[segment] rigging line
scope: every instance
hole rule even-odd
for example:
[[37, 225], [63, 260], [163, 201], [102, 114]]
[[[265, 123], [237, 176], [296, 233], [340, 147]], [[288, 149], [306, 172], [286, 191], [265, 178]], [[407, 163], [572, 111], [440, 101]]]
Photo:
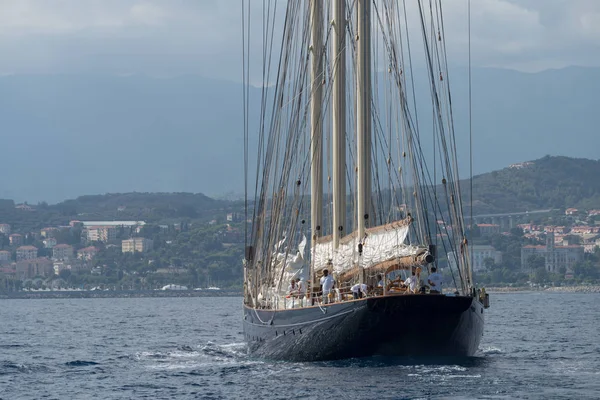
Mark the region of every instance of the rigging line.
[[[435, 80], [434, 80], [432, 75], [431, 76], [432, 90], [435, 90]], [[424, 37], [424, 44], [427, 46], [427, 42], [426, 44], [427, 39], [428, 38]], [[459, 269], [459, 275], [461, 275], [461, 282], [463, 282], [462, 276]], [[422, 10], [420, 2], [419, 1], [420, 9], [420, 10], [422, 14]], [[431, 58], [429, 57], [430, 64], [428, 65], [431, 67]], [[432, 74], [431, 70], [431, 68], [430, 69], [430, 74]], [[423, 18], [423, 16], [421, 13], [421, 17]], [[452, 210], [456, 212], [458, 210]], [[423, 23], [421, 25], [423, 28]], [[426, 52], [427, 51], [427, 47], [426, 48]], [[422, 154], [422, 150], [420, 153]], [[426, 173], [424, 170], [424, 174]], [[422, 22], [424, 22], [423, 19]], [[432, 203], [435, 204], [435, 202]]]
[[[262, 86], [261, 91], [259, 137], [255, 183], [255, 193], [253, 219], [254, 221], [258, 212], [261, 219], [261, 212], [264, 211], [265, 199], [265, 185], [264, 187], [265, 170], [263, 170], [263, 177], [262, 184], [259, 178], [261, 171], [260, 164], [265, 152], [265, 112], [267, 105], [268, 83], [270, 75], [270, 69], [273, 43], [275, 26], [275, 18], [272, 19], [271, 38], [269, 46], [268, 34], [270, 26], [269, 22], [270, 18], [265, 17], [265, 14], [270, 15], [270, 0], [265, 11], [265, 3], [263, 0], [263, 32], [262, 51], [263, 55], [262, 74]], [[260, 234], [259, 227], [260, 224], [254, 224], [253, 236]], [[262, 243], [263, 237], [255, 237], [251, 240], [256, 242], [257, 246]], [[286, 29], [287, 23], [287, 14], [284, 24], [284, 30]], [[276, 4], [273, 12], [275, 15], [276, 9]], [[248, 42], [248, 55], [250, 45]]]
[[244, 213], [245, 217], [244, 228], [244, 243], [246, 248], [248, 244], [248, 185], [247, 180], [248, 170], [248, 115], [246, 90], [248, 90], [247, 86], [246, 71], [246, 50], [245, 52], [246, 45], [245, 22], [245, 0], [242, 0], [242, 59], [243, 91], [243, 128], [244, 150]]
[[[472, 60], [471, 55], [471, 0], [468, 0], [468, 88], [469, 96], [468, 94], [469, 108], [469, 153], [470, 157], [469, 161], [470, 187], [470, 234], [470, 238], [472, 237], [473, 227], [473, 171], [472, 130], [472, 73], [471, 64]], [[474, 259], [473, 255], [474, 251], [472, 244], [470, 247], [471, 255], [471, 263]], [[472, 263], [470, 267], [472, 269]]]
[[[405, 114], [408, 118], [404, 118], [406, 127], [409, 131], [408, 135], [406, 136], [408, 140], [408, 148], [411, 150], [409, 154], [412, 164], [412, 168], [414, 179], [413, 185], [415, 189], [415, 193], [421, 194], [415, 199], [418, 204], [422, 204], [426, 212], [430, 201], [432, 204], [436, 203], [429, 199], [430, 193], [426, 186], [421, 185], [419, 177], [416, 171], [420, 170], [422, 180], [426, 181], [430, 181], [431, 179], [424, 157], [424, 153], [421, 147], [418, 129], [412, 130], [410, 118], [410, 111], [405, 108]], [[424, 227], [422, 222], [420, 225], [423, 237], [430, 237], [430, 230], [428, 224]], [[415, 95], [414, 74], [411, 73], [413, 92], [413, 103], [415, 100]], [[429, 218], [428, 214], [423, 215], [426, 223]], [[424, 236], [424, 229], [427, 229], [427, 236]], [[412, 53], [409, 50], [409, 61]], [[417, 213], [420, 208], [417, 206]], [[415, 103], [415, 113], [417, 112]], [[410, 41], [408, 41], [408, 45], [410, 46]], [[405, 23], [406, 21], [406, 13], [405, 15]], [[402, 75], [403, 79], [406, 75]]]
[[[453, 165], [454, 163], [454, 172], [452, 176], [448, 176], [451, 184], [450, 188], [455, 197], [456, 201], [453, 207], [457, 217], [457, 224], [458, 226], [457, 233], [464, 237], [465, 233], [464, 216], [462, 206], [462, 197], [460, 189], [460, 180], [458, 174], [458, 164], [456, 148], [456, 137], [454, 129], [452, 105], [449, 77], [446, 80], [446, 87], [449, 105], [448, 116], [449, 133], [451, 144], [454, 150], [452, 160]], [[442, 53], [446, 74], [448, 77], [447, 54], [445, 47], [445, 36], [443, 19], [441, 1], [438, 1], [436, 9], [439, 9], [439, 23], [441, 27], [442, 37]], [[470, 284], [472, 280], [472, 273], [470, 267], [470, 262], [468, 259], [465, 266], [467, 269], [467, 278]], [[448, 160], [448, 168], [452, 171], [450, 167], [450, 160]], [[470, 151], [471, 155], [472, 158], [472, 151]]]
[[[278, 134], [277, 146], [275, 150], [277, 160], [280, 156], [280, 152], [285, 150], [283, 168], [283, 170], [280, 176], [278, 185], [273, 187], [273, 194], [279, 196], [276, 211], [276, 216], [271, 223], [271, 238], [279, 237], [285, 227], [282, 218], [286, 209], [294, 206], [294, 202], [289, 205], [287, 203], [288, 197], [283, 179], [289, 176], [289, 173], [293, 165], [290, 153], [290, 148], [293, 144], [297, 145], [299, 137], [296, 131], [297, 117], [293, 118], [286, 122], [290, 124], [289, 129], [290, 134], [287, 138], [287, 143], [280, 143]], [[302, 71], [296, 71], [297, 75], [295, 79], [297, 84], [298, 79], [302, 80]], [[296, 116], [297, 108], [293, 107], [290, 113]], [[279, 132], [279, 125], [274, 132]], [[292, 242], [294, 237], [294, 231], [292, 231]], [[279, 161], [274, 164], [279, 166]]]
[[[415, 114], [415, 128], [414, 132], [410, 132], [408, 136], [409, 140], [409, 149], [413, 148], [410, 152], [410, 156], [413, 167], [413, 175], [415, 190], [420, 190], [418, 168], [417, 160], [414, 159], [414, 146], [417, 145], [420, 147], [420, 134], [418, 113], [418, 109], [416, 99], [416, 92], [412, 59], [412, 53], [410, 45], [410, 39], [408, 27], [408, 20], [406, 8], [406, 1], [403, 0], [403, 4], [404, 14], [407, 45], [407, 52], [409, 60], [409, 66], [411, 78], [411, 83], [413, 98], [413, 103]], [[419, 229], [422, 237], [426, 237], [427, 235], [423, 225], [424, 221], [424, 218], [419, 218]], [[418, 216], [422, 214], [419, 205], [422, 202], [421, 197], [414, 199]]]
[[[279, 89], [279, 86], [284, 86], [287, 79], [288, 73], [289, 54], [286, 50], [285, 41], [289, 42], [294, 28], [294, 20], [289, 18], [289, 12], [286, 16], [286, 24], [284, 27], [285, 35], [285, 39], [282, 43], [280, 62], [277, 81], [280, 85], [277, 85], [276, 94], [273, 103], [273, 113], [271, 120], [269, 131], [269, 137], [267, 158], [265, 160], [265, 168], [263, 171], [263, 176], [267, 178], [272, 164], [275, 152], [279, 147], [280, 139], [277, 133], [278, 129], [281, 124], [281, 114], [277, 111], [281, 109], [282, 103], [285, 97], [285, 92]], [[263, 187], [265, 190], [268, 186], [268, 181], [263, 181]]]
[[[244, 241], [246, 250], [250, 238], [248, 234], [249, 229], [248, 222], [248, 169], [249, 163], [248, 159], [249, 143], [249, 106], [250, 80], [249, 76], [250, 62], [249, 54], [250, 40], [250, 4], [248, 1], [248, 8], [246, 13], [246, 1], [242, 0], [242, 46], [243, 66], [242, 70], [243, 78], [243, 103], [244, 125], [244, 214], [245, 218], [244, 223]], [[254, 305], [256, 302], [257, 284], [256, 275], [256, 268], [253, 268], [254, 272], [254, 277], [252, 285], [244, 285], [244, 296], [249, 295]], [[248, 19], [246, 22], [246, 15]]]
[[[443, 133], [443, 122], [441, 114], [441, 108], [439, 95], [437, 90], [436, 79], [434, 78], [433, 65], [433, 57], [432, 52], [435, 48], [435, 44], [430, 44], [427, 35], [426, 25], [421, 1], [419, 0], [419, 10], [421, 18], [421, 24], [423, 40], [427, 62], [430, 82], [431, 86], [432, 106], [434, 114], [437, 118], [434, 118], [434, 129], [438, 128], [442, 144], [444, 148], [444, 154], [446, 154], [445, 160], [448, 164], [448, 155], [447, 148], [445, 144], [445, 136]], [[435, 165], [434, 170], [435, 172]]]
[[416, 96], [416, 92], [414, 80], [414, 76], [412, 59], [412, 55], [410, 43], [408, 25], [408, 21], [406, 7], [406, 0], [403, 0], [403, 8], [405, 29], [406, 35], [407, 51], [409, 62], [409, 67], [411, 79], [411, 86], [413, 98], [413, 104], [415, 112], [415, 126], [417, 134], [419, 133], [419, 123], [417, 107]]
[[[383, 222], [383, 207], [378, 170], [379, 159], [378, 154], [373, 147], [377, 145], [377, 135], [373, 135], [372, 129], [371, 129], [369, 142], [371, 150], [371, 161], [369, 168], [371, 175], [370, 179], [372, 183], [368, 203], [371, 208], [365, 209], [371, 220], [366, 220], [367, 226], [373, 226], [377, 224], [377, 209], [380, 212], [379, 217]], [[372, 70], [375, 71], [372, 78], [371, 93], [368, 94], [371, 103], [375, 104], [375, 97], [374, 92], [379, 100], [379, 73], [378, 75], [379, 35], [370, 35], [374, 37], [371, 47], [375, 48], [371, 50]], [[373, 190], [373, 180], [375, 183], [375, 189], [376, 195], [374, 201]], [[377, 9], [376, 1], [373, 0], [373, 7]], [[373, 120], [373, 113], [366, 118]], [[375, 179], [372, 178], [374, 174]]]
[[[441, 89], [448, 98], [450, 103], [450, 88], [446, 54], [445, 49], [445, 41], [438, 48], [437, 41], [433, 40], [436, 51], [436, 59], [439, 69], [446, 77], [446, 85], [442, 85]], [[440, 137], [440, 160], [445, 159], [446, 165], [442, 164], [442, 171], [446, 173], [452, 186], [452, 179], [453, 173], [447, 158], [443, 157], [442, 146], [445, 152], [448, 150], [445, 144], [444, 138]], [[436, 19], [438, 26], [438, 41], [442, 41], [443, 23], [441, 12], [441, 3], [436, 1]], [[454, 208], [451, 208], [446, 185], [444, 185], [444, 191], [449, 215], [452, 220], [458, 219], [460, 223], [460, 213], [453, 213]], [[445, 109], [448, 120], [447, 122], [450, 129], [450, 136], [453, 132], [452, 129], [453, 125], [451, 115], [451, 104], [449, 109]], [[434, 20], [431, 1], [430, 2], [430, 11], [432, 22], [432, 38], [436, 37], [433, 25]], [[443, 229], [448, 236], [448, 227], [444, 224]], [[441, 214], [442, 213], [439, 201], [436, 202]], [[456, 287], [456, 283], [453, 271], [451, 270]], [[442, 242], [445, 249], [446, 249], [446, 243]], [[455, 249], [454, 253], [456, 258], [457, 251]], [[438, 227], [440, 232], [443, 227]], [[450, 171], [445, 169], [450, 167]], [[439, 133], [443, 135], [443, 131]], [[437, 182], [435, 186], [437, 190]], [[454, 219], [453, 215], [457, 216]], [[457, 266], [459, 264], [457, 259]]]
[[[458, 206], [458, 213], [461, 218], [459, 221], [461, 231], [461, 235], [464, 235], [465, 230], [463, 218], [462, 199], [462, 195], [460, 189], [460, 181], [458, 171], [458, 165], [456, 145], [456, 138], [453, 121], [452, 100], [450, 90], [450, 83], [449, 78], [446, 81], [448, 94], [449, 110], [449, 117], [450, 121], [449, 126], [451, 143], [454, 150], [453, 156], [454, 172], [454, 183]], [[446, 66], [446, 72], [447, 70], [447, 56], [445, 42], [445, 36], [443, 18], [443, 13], [440, 0], [438, 0], [439, 6], [440, 23], [443, 37], [442, 36], [444, 62]]]
[[[289, 55], [287, 53], [286, 40], [290, 42], [290, 35], [293, 35], [294, 21], [292, 18], [293, 13], [289, 8], [286, 12], [283, 28], [284, 32], [279, 59], [280, 59], [279, 65], [277, 69], [277, 77], [276, 82], [278, 82], [273, 99], [273, 111], [270, 124], [267, 146], [264, 162], [263, 171], [263, 177], [261, 187], [261, 211], [265, 211], [266, 205], [269, 201], [267, 197], [271, 167], [273, 162], [273, 156], [277, 149], [278, 135], [278, 128], [281, 122], [281, 116], [278, 110], [278, 106], [282, 101], [285, 94], [280, 88], [284, 88], [288, 72]], [[274, 224], [279, 218], [279, 213], [275, 213], [271, 218], [270, 225], [267, 230], [263, 230], [261, 239], [260, 238], [264, 252], [264, 263], [263, 267], [269, 276], [271, 275], [271, 246], [273, 242], [273, 238], [272, 234]], [[279, 204], [277, 198], [276, 192], [273, 192], [274, 196], [271, 198], [271, 202], [274, 206]], [[264, 122], [263, 123], [263, 136], [264, 134]], [[266, 219], [266, 213], [262, 217]], [[264, 112], [262, 116], [264, 121]]]
[[[434, 129], [432, 129], [432, 142], [433, 164], [433, 183], [434, 181], [433, 190], [433, 198], [434, 202], [438, 203], [437, 184], [437, 175], [436, 142], [435, 115], [435, 111], [432, 110], [434, 115], [433, 116], [434, 121], [433, 123]], [[437, 242], [439, 227], [437, 222], [438, 218], [437, 214], [434, 206], [433, 214], [435, 222], [434, 221], [435, 231], [435, 236], [433, 240], [435, 246], [437, 247], [438, 241]], [[435, 36], [434, 30], [435, 28], [433, 21], [433, 16], [431, 16], [431, 37]], [[432, 13], [431, 0], [430, 1], [430, 13]], [[432, 42], [436, 43], [435, 38]], [[436, 262], [437, 265], [437, 259]]]
[[[292, 110], [286, 113], [291, 117], [288, 121], [289, 126], [286, 144], [276, 150], [285, 151], [284, 162], [284, 170], [280, 177], [280, 182], [278, 188], [284, 189], [284, 179], [288, 176], [292, 166], [301, 167], [299, 172], [301, 177], [306, 170], [308, 156], [304, 158], [304, 162], [296, 157], [293, 149], [297, 148], [301, 134], [306, 127], [308, 108], [308, 104], [304, 105], [301, 97], [292, 104]], [[283, 210], [295, 211], [295, 217], [287, 223], [291, 227], [297, 226], [299, 217], [302, 210], [302, 200], [304, 196], [307, 180], [305, 180], [302, 191], [297, 184], [294, 188], [294, 199], [290, 205], [285, 205], [286, 201], [286, 196], [284, 190], [279, 192], [280, 197], [278, 203], [277, 222]], [[296, 46], [302, 49], [299, 55], [303, 62], [292, 62], [292, 65], [300, 64], [300, 68], [294, 71], [296, 75], [293, 80], [296, 84], [293, 86], [292, 93], [299, 91], [301, 96], [305, 93], [299, 88], [306, 85], [307, 68], [309, 57], [303, 46]], [[293, 40], [297, 45], [299, 40], [304, 42], [308, 32], [307, 25], [305, 23], [302, 39], [297, 37]], [[296, 231], [295, 227], [292, 231], [291, 240], [293, 242]], [[272, 229], [278, 225], [283, 229], [283, 226], [276, 222], [272, 224]], [[278, 283], [281, 285], [281, 275]], [[285, 255], [288, 256], [289, 248]], [[304, 114], [304, 118], [300, 117]]]
[[[269, 23], [270, 15], [269, 8], [270, 10], [270, 0], [267, 5], [263, 0], [262, 16], [263, 20], [262, 45], [263, 52], [262, 57], [262, 76], [261, 99], [261, 110], [260, 119], [261, 123], [260, 130], [261, 132], [259, 146], [259, 152], [258, 163], [264, 153], [265, 120], [265, 116], [269, 89], [268, 80], [269, 82], [272, 48], [272, 44], [269, 46], [268, 34], [270, 25]], [[260, 172], [260, 168], [257, 168], [257, 180], [256, 184], [258, 185], [258, 175]]]
[[[388, 50], [388, 55], [395, 80], [396, 85], [399, 91], [399, 98], [402, 111], [402, 120], [405, 127], [403, 130], [403, 135], [408, 141], [408, 146], [409, 150], [414, 145], [413, 138], [412, 125], [410, 111], [406, 97], [405, 91], [404, 74], [398, 71], [398, 58], [393, 38], [393, 30], [389, 14], [389, 10], [386, 6], [386, 25], [390, 31], [390, 38], [387, 37], [382, 20], [377, 8], [376, 11], [377, 20], [382, 31], [385, 46]], [[412, 152], [409, 152], [410, 159], [413, 167], [411, 170], [413, 175], [413, 183], [415, 190], [419, 190], [418, 183], [418, 176], [416, 175], [417, 167]], [[422, 237], [426, 237], [421, 217], [417, 217], [417, 224]], [[420, 207], [416, 208], [417, 215], [420, 215]], [[414, 202], [418, 205], [420, 202], [417, 197]], [[405, 136], [404, 132], [410, 132]], [[401, 43], [400, 41], [402, 51], [402, 40]]]
[[[437, 43], [442, 41], [440, 27], [442, 23], [440, 11], [438, 6], [438, 2], [435, 3], [435, 19], [433, 13], [433, 3], [430, 1], [431, 35], [431, 39], [434, 50], [436, 65], [440, 73], [440, 81], [447, 83], [445, 85], [440, 83], [440, 88], [442, 97], [449, 96], [449, 80], [448, 76], [447, 63], [441, 62], [445, 55], [445, 50], [443, 45]], [[452, 169], [449, 170], [448, 155], [448, 150], [445, 144], [445, 134], [442, 116], [443, 113], [447, 119], [446, 123], [452, 130], [452, 123], [449, 116], [448, 103], [444, 102], [441, 104], [445, 107], [439, 109], [440, 116], [439, 121], [436, 121], [439, 127], [439, 137], [434, 138], [434, 146], [439, 144], [438, 149], [440, 160], [440, 165], [443, 178], [452, 174]], [[434, 178], [436, 191], [438, 187], [437, 178]], [[436, 192], [436, 201], [439, 203]]]
[[[392, 122], [393, 108], [391, 100], [392, 93], [389, 74], [384, 73], [391, 69], [389, 67], [384, 70], [383, 87], [384, 85], [384, 101], [386, 116], [386, 127], [388, 135], [388, 143], [389, 143], [386, 156], [386, 161], [389, 170], [392, 158], [392, 142], [393, 144], [392, 136], [393, 126]], [[395, 186], [390, 173], [389, 173], [387, 184], [389, 187], [387, 202], [388, 211], [387, 209], [386, 221], [390, 221], [394, 220], [393, 210], [394, 208], [394, 200]], [[387, 10], [387, 4], [385, 1], [383, 4]], [[385, 36], [385, 32], [382, 31], [382, 36]], [[393, 41], [393, 38], [389, 39]]]
[[[373, 148], [374, 172], [375, 172], [378, 194], [378, 200], [381, 206], [379, 208], [380, 214], [379, 218], [383, 222], [390, 219], [393, 206], [392, 191], [394, 184], [390, 170], [391, 164], [391, 134], [392, 128], [391, 119], [392, 111], [391, 102], [388, 98], [388, 92], [391, 96], [391, 86], [386, 84], [389, 78], [387, 73], [383, 80], [384, 92], [384, 101], [385, 105], [389, 105], [391, 109], [385, 111], [385, 124], [381, 122], [381, 117], [378, 113], [374, 97], [372, 100], [372, 105], [375, 136], [374, 134], [375, 144]], [[382, 149], [381, 154], [385, 157], [384, 161], [388, 171], [389, 197], [390, 201], [387, 205], [388, 209], [387, 218], [384, 217], [385, 210], [383, 196], [379, 174], [379, 162], [377, 155], [378, 133], [381, 134], [381, 145]], [[392, 44], [392, 37], [387, 37], [381, 18], [379, 9], [374, 1], [374, 8], [381, 32], [382, 39], [385, 45], [383, 49], [384, 53]], [[375, 79], [375, 92], [379, 98], [379, 80]], [[389, 137], [386, 144], [384, 125], [385, 125], [389, 134]], [[384, 2], [384, 8], [387, 16], [390, 10]], [[377, 43], [376, 48], [379, 52], [379, 35], [376, 35]], [[373, 212], [377, 208], [373, 202]], [[386, 19], [389, 23], [389, 15]], [[378, 73], [374, 76], [378, 77]]]
[[[461, 195], [460, 190], [460, 183], [458, 175], [458, 165], [456, 149], [456, 145], [452, 111], [451, 102], [451, 97], [449, 85], [449, 77], [446, 79], [447, 83], [447, 87], [444, 87], [448, 97], [449, 105], [448, 115], [449, 121], [448, 120], [450, 142], [453, 146], [454, 153], [452, 159], [453, 160], [447, 159], [447, 168], [450, 175], [448, 177], [451, 183], [452, 192], [455, 196], [457, 201], [456, 212], [459, 218], [457, 221], [457, 225], [459, 225], [459, 232], [461, 236], [464, 236], [464, 231]], [[446, 75], [447, 73], [447, 60], [445, 60], [446, 66]], [[455, 167], [451, 168], [451, 163]]]
[[[399, 108], [395, 108], [394, 122], [396, 127], [400, 132], [400, 135], [396, 134], [396, 141], [397, 157], [399, 166], [398, 173], [400, 177], [400, 185], [402, 204], [405, 204], [404, 212], [399, 211], [402, 217], [408, 210], [408, 200], [404, 176], [406, 172], [401, 168], [406, 167], [406, 162], [402, 148], [406, 150], [407, 136], [407, 130], [403, 111]], [[401, 14], [398, 3], [394, 1], [394, 12], [396, 29], [391, 29], [392, 39], [394, 44], [393, 49], [399, 47], [401, 66], [404, 65], [404, 49], [402, 29], [401, 18]], [[406, 79], [404, 73], [401, 79], [404, 83], [403, 87], [406, 88]], [[390, 73], [391, 79], [396, 79], [392, 72], [396, 72], [392, 67]], [[388, 25], [393, 26], [393, 18], [389, 18]], [[397, 68], [398, 57], [396, 55], [396, 64], [390, 66]], [[393, 89], [390, 85], [390, 91]]]

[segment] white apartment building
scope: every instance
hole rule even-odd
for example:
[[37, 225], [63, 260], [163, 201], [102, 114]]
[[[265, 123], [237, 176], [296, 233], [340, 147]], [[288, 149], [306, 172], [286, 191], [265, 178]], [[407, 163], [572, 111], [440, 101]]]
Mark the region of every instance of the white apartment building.
[[138, 238], [133, 238], [122, 241], [122, 252], [125, 253], [129, 252], [130, 253], [138, 252], [143, 253], [148, 251], [152, 249], [153, 245], [153, 241], [149, 239], [136, 237]]
[[87, 229], [87, 238], [88, 242], [96, 242], [94, 241], [103, 242], [108, 242], [116, 240], [117, 234], [117, 230], [115, 227], [101, 226], [92, 226]]

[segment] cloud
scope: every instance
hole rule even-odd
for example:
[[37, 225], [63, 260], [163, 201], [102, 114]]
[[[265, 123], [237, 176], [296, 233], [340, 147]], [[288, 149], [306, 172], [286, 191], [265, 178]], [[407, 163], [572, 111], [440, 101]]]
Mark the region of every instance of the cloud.
[[[0, 73], [139, 73], [159, 75], [171, 75], [195, 73], [224, 79], [239, 80], [241, 73], [241, 13], [239, 1], [201, 0], [1, 0], [0, 7]], [[471, 31], [472, 58], [474, 66], [492, 66], [532, 71], [571, 65], [600, 65], [600, 0], [471, 0], [472, 22]], [[465, 65], [467, 58], [467, 0], [443, 0], [446, 37], [451, 62]], [[413, 36], [418, 36], [416, 1], [406, 1]], [[252, 20], [256, 29], [260, 24], [262, 6], [259, 0], [252, 2]], [[252, 35], [252, 52], [261, 52], [261, 34], [258, 28]], [[284, 2], [277, 2], [280, 22]]]
[[148, 25], [162, 25], [165, 21], [166, 15], [162, 8], [154, 4], [147, 3], [145, 4], [136, 4], [132, 6], [129, 13], [133, 21]]
[[56, 0], [52, 1], [28, 0], [5, 0], [0, 5], [0, 31], [3, 37], [32, 37], [49, 34], [60, 34], [67, 35], [84, 29], [102, 27], [119, 27], [124, 25], [127, 9], [125, 1], [120, 4], [110, 0], [104, 2], [91, 0], [77, 1]]

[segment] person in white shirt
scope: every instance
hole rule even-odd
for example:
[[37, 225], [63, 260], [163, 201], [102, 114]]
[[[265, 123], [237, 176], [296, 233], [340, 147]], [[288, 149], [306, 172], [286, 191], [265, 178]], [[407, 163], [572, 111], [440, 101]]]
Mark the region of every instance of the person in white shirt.
[[431, 269], [431, 273], [428, 278], [428, 283], [430, 287], [430, 293], [437, 293], [442, 294], [443, 279], [440, 273], [435, 272], [437, 271], [436, 267], [432, 267]]
[[329, 303], [329, 298], [335, 283], [335, 281], [331, 275], [329, 275], [329, 272], [326, 268], [323, 272], [323, 277], [321, 277], [320, 281], [322, 293], [323, 301], [324, 305]]
[[416, 293], [418, 289], [418, 283], [419, 283], [418, 279], [414, 270], [413, 270], [411, 276], [407, 278], [404, 282], [404, 285], [407, 286], [412, 293]]
[[297, 288], [298, 296], [300, 299], [303, 299], [305, 294], [304, 282], [299, 278], [296, 278], [296, 284]]
[[298, 293], [298, 287], [296, 284], [296, 280], [294, 279], [293, 278], [288, 286], [288, 295], [292, 296], [296, 296]]
[[384, 284], [383, 280], [382, 275], [378, 274], [377, 277], [377, 282], [378, 280], [377, 287], [379, 288], [383, 288]]
[[366, 297], [367, 293], [368, 287], [367, 285], [363, 283], [364, 284], [356, 284], [351, 287], [351, 291], [354, 299], [358, 299], [364, 297]]

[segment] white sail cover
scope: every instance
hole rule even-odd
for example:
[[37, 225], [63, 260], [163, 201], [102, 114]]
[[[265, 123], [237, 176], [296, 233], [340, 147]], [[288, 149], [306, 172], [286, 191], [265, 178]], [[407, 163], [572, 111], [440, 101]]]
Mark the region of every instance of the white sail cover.
[[280, 249], [287, 238], [282, 239], [276, 246], [273, 261], [272, 260], [274, 276], [275, 287], [279, 289], [279, 294], [286, 294], [288, 285], [292, 278], [299, 278], [304, 281], [306, 280], [304, 265], [304, 255], [307, 239], [303, 234], [302, 240], [298, 246], [298, 251], [294, 254], [287, 254]]
[[409, 245], [404, 243], [408, 234], [409, 224], [406, 220], [366, 230], [366, 236], [362, 241], [364, 247], [359, 261], [358, 245], [360, 241], [356, 234], [349, 235], [341, 240], [338, 249], [334, 251], [331, 238], [325, 238], [316, 245], [313, 254], [314, 269], [317, 271], [331, 267], [330, 261], [333, 265], [333, 272], [340, 273], [350, 270], [360, 262], [360, 267], [369, 268], [380, 263], [397, 258], [417, 255], [421, 248], [417, 246]]

